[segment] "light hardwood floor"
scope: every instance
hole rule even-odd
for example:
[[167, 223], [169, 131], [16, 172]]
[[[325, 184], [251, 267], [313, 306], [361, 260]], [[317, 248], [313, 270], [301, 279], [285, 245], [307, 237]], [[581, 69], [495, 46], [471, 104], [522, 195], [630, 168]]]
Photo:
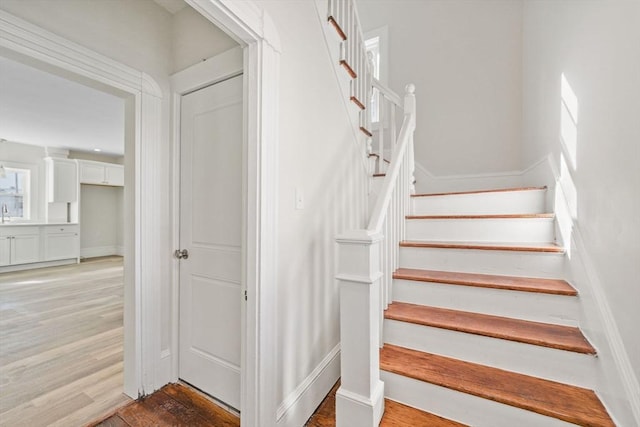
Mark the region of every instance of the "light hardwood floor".
[[73, 265], [0, 274], [0, 426], [80, 426], [129, 401], [122, 393], [123, 370], [123, 266], [121, 257], [105, 257]]

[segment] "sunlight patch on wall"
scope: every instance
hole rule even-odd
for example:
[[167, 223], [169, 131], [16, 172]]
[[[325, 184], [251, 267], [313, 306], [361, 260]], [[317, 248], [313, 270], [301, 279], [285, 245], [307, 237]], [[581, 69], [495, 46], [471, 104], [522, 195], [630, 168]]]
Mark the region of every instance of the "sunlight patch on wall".
[[568, 157], [573, 170], [577, 170], [577, 134], [578, 112], [578, 101], [574, 92], [563, 73], [561, 76], [561, 137], [563, 145]]

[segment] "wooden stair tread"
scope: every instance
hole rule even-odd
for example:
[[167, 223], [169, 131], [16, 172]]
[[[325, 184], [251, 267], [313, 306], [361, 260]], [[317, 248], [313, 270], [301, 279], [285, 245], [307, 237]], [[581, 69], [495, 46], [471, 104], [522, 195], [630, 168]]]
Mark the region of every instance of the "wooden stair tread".
[[541, 293], [560, 295], [574, 296], [578, 293], [570, 284], [563, 280], [557, 279], [533, 278], [470, 273], [440, 271], [403, 268], [398, 268], [394, 274], [394, 279], [399, 279], [467, 286]]
[[438, 416], [394, 401], [389, 399], [385, 399], [385, 411], [380, 426], [383, 427], [405, 427], [409, 425], [414, 426], [445, 427], [466, 427], [466, 425], [447, 419]]
[[497, 189], [479, 190], [467, 191], [451, 192], [437, 193], [419, 194], [415, 194], [411, 197], [422, 197], [443, 196], [452, 195], [475, 194], [485, 193], [506, 192], [526, 191], [539, 190], [545, 190], [548, 188], [545, 186], [541, 187], [529, 187], [511, 188]]
[[470, 215], [409, 215], [405, 218], [409, 220], [422, 219], [551, 219], [556, 216], [552, 213], [544, 213], [542, 214], [499, 214], [477, 215], [472, 214]]
[[401, 247], [435, 248], [456, 249], [496, 250], [506, 251], [531, 252], [565, 253], [564, 248], [553, 243], [504, 243], [458, 242], [447, 242], [425, 241], [403, 241], [399, 243]]
[[578, 328], [567, 326], [544, 323], [462, 311], [398, 302], [393, 302], [385, 312], [385, 318], [400, 321], [479, 335], [488, 337], [497, 338], [551, 348], [586, 354], [593, 354], [597, 353]]
[[392, 345], [385, 344], [380, 351], [380, 366], [382, 370], [451, 389], [556, 418], [583, 426], [615, 426], [603, 405], [593, 391], [583, 388], [481, 365]]

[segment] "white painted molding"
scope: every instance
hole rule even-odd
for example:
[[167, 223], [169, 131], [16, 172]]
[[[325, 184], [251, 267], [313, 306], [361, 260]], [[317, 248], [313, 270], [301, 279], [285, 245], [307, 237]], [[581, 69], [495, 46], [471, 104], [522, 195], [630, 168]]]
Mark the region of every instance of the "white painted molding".
[[12, 15], [7, 12], [0, 10], [0, 45], [11, 50], [60, 68], [129, 92], [143, 90], [152, 95], [161, 97], [162, 93], [157, 83], [150, 77], [143, 73], [54, 34]]
[[471, 190], [488, 188], [505, 187], [514, 187], [532, 184], [524, 182], [527, 176], [537, 169], [544, 166], [548, 160], [548, 156], [545, 156], [524, 169], [520, 170], [471, 174], [449, 175], [435, 175], [424, 166], [416, 161], [415, 164], [415, 173], [417, 181], [417, 186], [420, 192]]
[[170, 80], [172, 92], [181, 95], [192, 92], [211, 84], [233, 77], [242, 73], [243, 67], [243, 49], [239, 46], [228, 50], [220, 54], [205, 60], [172, 75]]
[[80, 254], [82, 258], [89, 258], [107, 256], [113, 255], [117, 255], [122, 252], [123, 248], [115, 245], [111, 246], [88, 247], [82, 248]]
[[340, 377], [340, 344], [337, 344], [323, 359], [316, 367], [280, 404], [277, 411], [277, 426], [299, 426], [304, 424], [326, 396], [330, 389]]
[[[41, 68], [83, 77], [126, 93], [132, 96], [131, 110], [135, 116], [133, 138], [127, 141], [129, 155], [135, 153], [135, 166], [132, 173], [128, 173], [126, 185], [134, 195], [126, 199], [134, 205], [128, 208], [133, 214], [126, 217], [125, 228], [131, 232], [125, 234], [125, 300], [124, 319], [125, 325], [124, 392], [134, 398], [153, 391], [158, 382], [156, 376], [160, 349], [155, 344], [160, 340], [161, 326], [159, 319], [160, 304], [153, 304], [161, 292], [157, 289], [162, 283], [155, 268], [163, 259], [163, 252], [168, 250], [157, 241], [157, 212], [167, 208], [163, 204], [164, 191], [153, 191], [157, 174], [163, 173], [156, 165], [162, 122], [161, 101], [163, 95], [158, 84], [148, 75], [47, 31], [0, 9], [0, 47], [4, 48], [6, 53], [28, 59]], [[144, 145], [144, 158], [141, 154]]]
[[245, 314], [243, 318], [241, 392], [242, 426], [259, 427], [276, 425], [277, 404], [273, 387], [276, 382], [276, 357], [277, 269], [277, 203], [272, 202], [278, 199], [278, 127], [279, 63], [280, 43], [277, 30], [266, 12], [253, 1], [241, 2], [230, 0], [185, 0], [192, 7], [206, 18], [224, 30], [244, 47], [244, 74], [246, 145], [243, 161], [246, 165], [243, 193], [247, 194], [244, 222], [246, 226], [243, 266], [243, 279], [248, 297], [243, 309]]

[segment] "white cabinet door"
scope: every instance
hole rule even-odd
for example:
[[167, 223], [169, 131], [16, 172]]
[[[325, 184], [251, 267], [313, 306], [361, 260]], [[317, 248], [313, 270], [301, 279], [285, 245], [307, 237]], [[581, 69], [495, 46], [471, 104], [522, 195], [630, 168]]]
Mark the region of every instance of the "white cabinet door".
[[11, 245], [11, 240], [10, 236], [0, 236], [0, 266], [10, 265]]
[[31, 263], [40, 261], [40, 234], [37, 228], [34, 230], [21, 230], [20, 233], [14, 233], [11, 239], [10, 261], [11, 265]]
[[75, 258], [79, 258], [79, 245], [78, 226], [47, 226], [45, 232], [45, 261], [50, 261]]
[[91, 184], [96, 184], [100, 185], [104, 184], [104, 165], [97, 163], [80, 161], [80, 183]]
[[100, 162], [80, 160], [80, 183], [83, 184], [105, 185], [114, 186], [124, 186], [124, 169], [123, 165]]
[[77, 202], [78, 181], [77, 164], [74, 160], [46, 158], [47, 172], [48, 202]]
[[124, 167], [121, 165], [105, 165], [105, 180], [107, 185], [116, 186], [124, 186]]

